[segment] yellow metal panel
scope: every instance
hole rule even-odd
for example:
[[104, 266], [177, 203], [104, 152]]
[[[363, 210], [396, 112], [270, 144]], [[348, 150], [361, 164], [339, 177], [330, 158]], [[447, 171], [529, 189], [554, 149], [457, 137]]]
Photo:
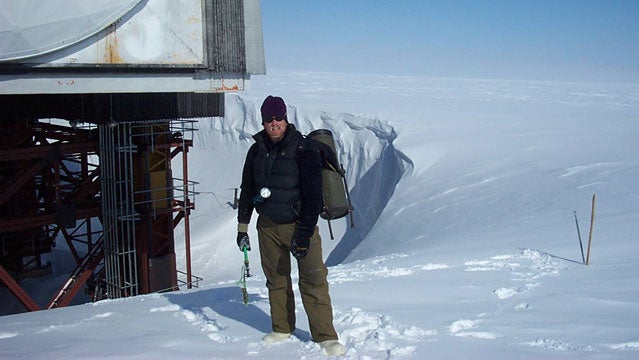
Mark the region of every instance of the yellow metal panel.
[[150, 172], [150, 178], [151, 190], [153, 205], [154, 209], [161, 209], [169, 207], [169, 196], [167, 178], [167, 171], [156, 171], [154, 172]]

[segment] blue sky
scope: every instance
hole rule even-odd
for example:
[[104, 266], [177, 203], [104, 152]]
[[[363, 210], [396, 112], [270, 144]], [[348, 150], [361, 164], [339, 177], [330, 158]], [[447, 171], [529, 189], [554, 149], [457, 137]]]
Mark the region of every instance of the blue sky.
[[327, 1], [261, 0], [267, 69], [378, 73], [384, 74], [493, 78], [516, 78], [550, 80], [639, 81], [639, 0], [435, 0], [394, 1], [356, 0]]

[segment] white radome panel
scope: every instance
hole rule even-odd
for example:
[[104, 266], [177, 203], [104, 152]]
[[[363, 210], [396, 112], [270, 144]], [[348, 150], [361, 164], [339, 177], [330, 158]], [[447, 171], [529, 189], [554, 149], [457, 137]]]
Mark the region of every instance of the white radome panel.
[[63, 66], [67, 64], [140, 64], [185, 65], [202, 64], [204, 60], [203, 12], [201, 0], [90, 0], [3, 0], [3, 10], [0, 16], [0, 62], [7, 61], [44, 64], [51, 66]]

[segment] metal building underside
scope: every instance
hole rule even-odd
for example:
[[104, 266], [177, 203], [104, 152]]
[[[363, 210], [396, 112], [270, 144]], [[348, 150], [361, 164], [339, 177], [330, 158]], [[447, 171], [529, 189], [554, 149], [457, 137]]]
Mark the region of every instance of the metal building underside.
[[[189, 215], [195, 208], [195, 183], [188, 178], [188, 157], [197, 123], [194, 118], [224, 116], [224, 93], [244, 90], [251, 74], [265, 74], [259, 0], [104, 0], [84, 3], [67, 0], [53, 0], [20, 12], [33, 18], [25, 22], [10, 14], [0, 17], [0, 284], [29, 311], [66, 306], [83, 290], [95, 300], [131, 296], [195, 286], [200, 279], [191, 272]], [[26, 279], [48, 277], [57, 267], [51, 255], [56, 248], [67, 249], [73, 259], [73, 270], [46, 302], [36, 301], [22, 285]], [[177, 264], [175, 242], [185, 242], [185, 263]], [[66, 31], [87, 19], [96, 21], [74, 30], [82, 34], [71, 38]], [[57, 26], [48, 42], [42, 42], [42, 31], [48, 26]], [[35, 3], [10, 0], [9, 12]], [[56, 17], [47, 7], [66, 8], [67, 12]], [[175, 239], [174, 228], [182, 226], [184, 238]]]
[[[110, 122], [97, 124], [83, 123], [66, 126], [34, 118], [19, 120], [3, 121], [0, 152], [0, 279], [28, 311], [43, 309], [19, 285], [19, 280], [51, 273], [51, 263], [42, 260], [62, 238], [74, 258], [76, 269], [49, 301], [45, 308], [66, 306], [81, 289], [91, 292], [94, 299], [115, 298], [178, 289], [178, 268], [175, 255], [173, 230], [180, 224], [185, 227], [185, 240], [189, 252], [189, 214], [195, 205], [193, 199], [195, 183], [188, 179], [188, 150], [191, 145], [196, 122], [192, 120], [149, 120]], [[187, 253], [187, 264], [181, 264], [184, 274], [182, 283], [189, 287], [198, 279], [191, 274], [190, 257]], [[181, 159], [181, 179], [173, 178], [172, 159]]]

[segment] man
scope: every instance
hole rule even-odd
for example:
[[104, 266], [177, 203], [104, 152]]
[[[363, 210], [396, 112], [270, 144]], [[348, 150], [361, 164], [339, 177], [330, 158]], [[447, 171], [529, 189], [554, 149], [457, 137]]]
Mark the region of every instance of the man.
[[237, 244], [241, 252], [245, 246], [250, 251], [250, 244], [247, 230], [254, 208], [258, 213], [257, 228], [262, 268], [267, 280], [272, 323], [272, 332], [263, 337], [263, 341], [270, 343], [283, 341], [289, 338], [295, 329], [295, 308], [291, 277], [291, 254], [297, 259], [299, 272], [299, 289], [308, 318], [312, 339], [322, 347], [327, 355], [344, 355], [345, 349], [339, 341], [333, 325], [333, 314], [327, 279], [327, 270], [322, 258], [321, 239], [316, 225], [322, 206], [322, 170], [321, 157], [318, 149], [309, 143], [304, 145], [304, 138], [294, 125], [288, 123], [285, 103], [281, 97], [267, 96], [261, 107], [263, 130], [253, 136], [255, 142], [249, 150], [244, 164], [238, 210], [238, 227]]

